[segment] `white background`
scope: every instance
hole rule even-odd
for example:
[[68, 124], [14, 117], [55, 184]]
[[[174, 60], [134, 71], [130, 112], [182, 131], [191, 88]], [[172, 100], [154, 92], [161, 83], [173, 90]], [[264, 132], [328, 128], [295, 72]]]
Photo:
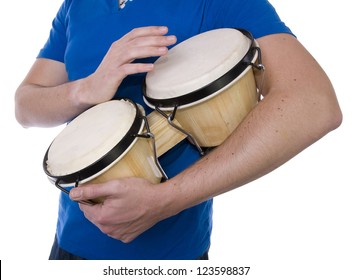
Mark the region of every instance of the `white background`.
[[[350, 75], [352, 64], [347, 2], [343, 0], [329, 1], [290, 0], [286, 1], [271, 0], [281, 17], [320, 63], [332, 80], [344, 114], [344, 121], [341, 127], [324, 138], [274, 172], [248, 185], [216, 198], [214, 212], [214, 232], [208, 265], [252, 266], [247, 279], [352, 279], [352, 272], [349, 267], [352, 263], [351, 220], [352, 211], [351, 170], [351, 102]], [[156, 262], [98, 262], [94, 265], [80, 262], [49, 262], [47, 259], [54, 235], [56, 222], [58, 190], [49, 183], [42, 170], [42, 160], [47, 147], [62, 127], [47, 129], [23, 129], [14, 120], [13, 101], [15, 89], [24, 77], [47, 37], [52, 20], [62, 0], [21, 0], [16, 1], [4, 1], [0, 4], [1, 68], [0, 84], [2, 101], [1, 118], [1, 150], [0, 257], [4, 279], [27, 279], [37, 276], [48, 276], [52, 279], [83, 276], [87, 279], [102, 279], [102, 267], [107, 265], [154, 266]], [[165, 262], [160, 264], [175, 267], [195, 267], [195, 262]]]

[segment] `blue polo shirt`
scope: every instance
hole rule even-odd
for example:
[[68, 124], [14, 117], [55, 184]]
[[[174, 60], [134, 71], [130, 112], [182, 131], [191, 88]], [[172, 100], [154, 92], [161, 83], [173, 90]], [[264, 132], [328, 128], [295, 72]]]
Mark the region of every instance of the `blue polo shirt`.
[[[52, 59], [65, 63], [69, 81], [86, 77], [95, 71], [112, 43], [136, 27], [156, 25], [168, 26], [170, 34], [176, 35], [178, 43], [197, 34], [213, 29], [227, 27], [242, 28], [251, 32], [255, 38], [275, 33], [291, 33], [290, 29], [282, 22], [269, 2], [265, 0], [199, 0], [195, 1], [177, 0], [134, 0], [127, 1], [124, 8], [119, 8], [117, 0], [65, 0], [54, 19], [48, 40], [37, 57]], [[60, 247], [78, 256], [89, 259], [195, 259], [209, 249], [212, 226], [212, 200], [207, 201], [160, 222], [130, 243], [125, 244], [104, 234], [84, 217], [77, 204], [71, 201], [66, 194], [61, 194], [60, 198], [57, 227], [57, 238]], [[161, 164], [170, 178], [199, 159], [199, 152], [188, 141], [183, 141], [160, 158]], [[148, 114], [150, 110], [143, 102], [141, 87], [145, 74], [129, 75], [122, 83], [117, 92], [115, 97], [127, 97], [144, 106]], [[154, 59], [142, 59], [141, 61], [153, 61]]]

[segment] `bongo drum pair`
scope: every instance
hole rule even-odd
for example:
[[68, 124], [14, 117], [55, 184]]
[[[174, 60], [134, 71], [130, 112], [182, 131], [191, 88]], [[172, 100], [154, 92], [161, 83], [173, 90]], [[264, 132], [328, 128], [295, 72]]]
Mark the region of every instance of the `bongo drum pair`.
[[63, 191], [68, 193], [67, 187], [87, 183], [105, 182], [114, 178], [131, 177], [142, 177], [155, 184], [168, 178], [158, 161], [158, 157], [186, 138], [197, 147], [202, 155], [204, 148], [218, 146], [228, 137], [259, 100], [259, 92], [254, 77], [253, 69], [265, 69], [261, 63], [260, 48], [249, 32], [237, 29], [223, 28], [202, 33], [182, 42], [169, 50], [168, 54], [156, 60], [153, 71], [147, 74], [143, 87], [144, 102], [155, 111], [146, 116], [142, 106], [128, 99], [114, 100], [99, 104], [84, 112], [66, 126], [50, 145], [44, 157], [43, 168], [50, 181]]

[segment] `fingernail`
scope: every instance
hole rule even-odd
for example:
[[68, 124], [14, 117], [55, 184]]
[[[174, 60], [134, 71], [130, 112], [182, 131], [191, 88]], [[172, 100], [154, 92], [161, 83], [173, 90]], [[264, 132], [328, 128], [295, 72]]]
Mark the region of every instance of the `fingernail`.
[[70, 197], [73, 199], [77, 199], [81, 197], [82, 193], [82, 190], [80, 189], [71, 189], [70, 193]]
[[145, 66], [145, 70], [148, 71], [149, 71], [153, 70], [154, 66], [153, 64], [146, 64]]
[[176, 36], [172, 35], [171, 35], [167, 37], [167, 40], [171, 42], [177, 41], [176, 40]]
[[164, 32], [165, 32], [169, 29], [165, 26], [160, 26], [159, 29]]
[[166, 47], [159, 47], [158, 50], [159, 54], [166, 54], [168, 50]]

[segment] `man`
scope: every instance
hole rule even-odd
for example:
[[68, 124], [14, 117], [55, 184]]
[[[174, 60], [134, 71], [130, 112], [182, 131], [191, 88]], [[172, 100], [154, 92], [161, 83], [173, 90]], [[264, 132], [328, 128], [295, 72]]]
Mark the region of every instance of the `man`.
[[[342, 116], [332, 85], [323, 70], [280, 19], [271, 5], [266, 0], [188, 1], [128, 1], [119, 6], [117, 1], [69, 1], [64, 2], [54, 21], [50, 36], [28, 74], [16, 92], [16, 117], [23, 126], [54, 126], [67, 122], [92, 106], [119, 97], [127, 97], [146, 107], [142, 99], [141, 86], [145, 73], [152, 71], [155, 58], [167, 54], [169, 47], [204, 31], [225, 27], [242, 28], [251, 32], [260, 45], [265, 72], [262, 94], [264, 98], [248, 115], [225, 142], [201, 159], [195, 148], [185, 140], [159, 160], [171, 179], [156, 186], [141, 178], [127, 178], [94, 185], [90, 184], [70, 190], [70, 199], [66, 194], [61, 195], [56, 239], [50, 259], [190, 259], [205, 258], [210, 245], [211, 228], [212, 198], [259, 178], [273, 170], [341, 124]], [[92, 206], [79, 204], [74, 201], [93, 199], [102, 196], [107, 197], [103, 203]]]

